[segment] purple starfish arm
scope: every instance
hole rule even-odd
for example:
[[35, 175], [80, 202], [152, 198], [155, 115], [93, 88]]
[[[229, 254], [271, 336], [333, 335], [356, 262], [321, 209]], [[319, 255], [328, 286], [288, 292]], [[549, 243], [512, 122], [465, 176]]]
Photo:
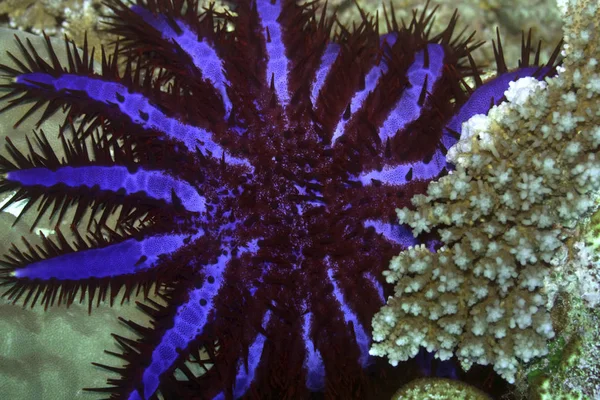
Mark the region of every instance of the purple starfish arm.
[[163, 235], [145, 238], [141, 240], [131, 239], [103, 248], [85, 250], [35, 262], [14, 270], [13, 275], [19, 279], [34, 279], [39, 281], [56, 280], [78, 281], [93, 278], [107, 278], [130, 274], [150, 269], [157, 264], [159, 255], [167, 255], [175, 252], [183, 246], [186, 239], [186, 235]]
[[64, 185], [71, 188], [84, 186], [88, 188], [97, 187], [101, 190], [115, 193], [120, 191], [127, 195], [142, 193], [150, 198], [163, 201], [168, 204], [173, 204], [173, 197], [180, 198], [184, 210], [201, 213], [206, 211], [206, 199], [200, 196], [195, 188], [186, 182], [178, 180], [166, 174], [156, 171], [146, 171], [141, 168], [134, 172], [130, 172], [126, 167], [113, 166], [107, 167], [100, 166], [78, 167], [65, 166], [54, 170], [46, 168], [34, 168], [11, 171], [7, 175], [6, 180], [17, 183], [22, 187], [33, 186], [54, 187], [58, 185]]
[[75, 101], [82, 95], [96, 103], [108, 106], [116, 105], [122, 115], [115, 115], [114, 118], [124, 117], [143, 129], [156, 131], [169, 138], [183, 142], [188, 151], [194, 151], [198, 148], [206, 155], [211, 155], [219, 159], [223, 157], [227, 163], [242, 165], [248, 165], [248, 161], [230, 156], [220, 145], [215, 142], [214, 133], [202, 128], [183, 123], [176, 118], [169, 117], [157, 107], [153, 105], [154, 101], [141, 93], [132, 91], [128, 86], [94, 77], [85, 77], [72, 74], [61, 74], [57, 76], [36, 72], [23, 74], [16, 76], [16, 83], [56, 93], [60, 93], [64, 102]]
[[[230, 248], [227, 255], [220, 256], [216, 263], [204, 266], [203, 270], [206, 275], [213, 278], [201, 287], [189, 291], [187, 301], [178, 307], [173, 318], [173, 326], [163, 333], [153, 351], [149, 365], [142, 372], [143, 395], [135, 389], [129, 396], [129, 400], [148, 399], [155, 393], [159, 385], [161, 375], [171, 368], [179, 357], [179, 351], [186, 350], [190, 342], [203, 332], [215, 307], [215, 299], [224, 283], [224, 274], [232, 257]], [[234, 392], [240, 397], [248, 388], [257, 365], [264, 341], [264, 335], [258, 334], [254, 344], [250, 348], [250, 363], [252, 368], [248, 371], [243, 371], [243, 365], [239, 365]], [[247, 247], [239, 247], [237, 256], [242, 256], [246, 253], [255, 254], [258, 249], [256, 241]], [[269, 314], [265, 314], [263, 325], [268, 324]]]

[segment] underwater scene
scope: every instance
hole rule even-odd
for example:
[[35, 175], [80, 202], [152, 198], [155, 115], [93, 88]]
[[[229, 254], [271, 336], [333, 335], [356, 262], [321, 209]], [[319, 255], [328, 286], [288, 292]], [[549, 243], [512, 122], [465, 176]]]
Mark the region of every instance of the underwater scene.
[[595, 0], [538, 0], [526, 5], [512, 0], [425, 1], [171, 0], [0, 0], [0, 387], [0, 399], [257, 400], [600, 399], [600, 4]]

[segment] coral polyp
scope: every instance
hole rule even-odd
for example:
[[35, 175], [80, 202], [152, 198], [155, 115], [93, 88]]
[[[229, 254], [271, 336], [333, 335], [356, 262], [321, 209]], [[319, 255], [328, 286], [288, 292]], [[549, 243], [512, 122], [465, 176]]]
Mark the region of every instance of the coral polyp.
[[[10, 78], [5, 109], [33, 103], [16, 125], [43, 109], [38, 125], [62, 108], [66, 119], [60, 131], [63, 157], [49, 143], [47, 132], [36, 132], [26, 151], [8, 142], [8, 156], [0, 158], [4, 178], [0, 190], [15, 193], [6, 205], [29, 198], [24, 214], [38, 200], [37, 221], [48, 216], [59, 226], [71, 209], [74, 244], [58, 231], [56, 238], [45, 238], [42, 246], [11, 247], [0, 274], [8, 298], [23, 304], [68, 305], [87, 294], [89, 302], [114, 301], [120, 290], [126, 300], [135, 290], [156, 288], [167, 306], [150, 301], [140, 305], [153, 319], [152, 328], [126, 321], [141, 337], [138, 341], [117, 336], [125, 366], [104, 368], [121, 375], [100, 391], [114, 399], [187, 398], [306, 398], [321, 391], [329, 398], [370, 398], [377, 389], [363, 370], [371, 365], [371, 320], [392, 290], [381, 275], [397, 252], [420, 242], [435, 246], [433, 237], [415, 237], [396, 222], [395, 209], [407, 206], [412, 195], [423, 192], [429, 181], [447, 173], [445, 153], [458, 139], [463, 121], [501, 101], [510, 81], [523, 76], [542, 77], [553, 72], [555, 57], [544, 67], [530, 61], [531, 40], [524, 41], [520, 69], [508, 72], [498, 41], [498, 78], [484, 83], [469, 53], [482, 44], [454, 31], [458, 20], [456, 13], [444, 31], [433, 36], [429, 31], [435, 13], [426, 9], [404, 25], [389, 16], [384, 36], [368, 14], [353, 28], [340, 26], [312, 4], [298, 5], [293, 1], [239, 0], [231, 13], [199, 8], [196, 0], [108, 1], [113, 13], [108, 31], [120, 37], [113, 54], [102, 51], [101, 70], [95, 69], [93, 52], [84, 44], [81, 52], [67, 40], [67, 63], [61, 63], [48, 38], [49, 62], [43, 60], [38, 49], [19, 40], [21, 55], [8, 54], [13, 64], [0, 67]], [[116, 228], [106, 222], [116, 214]], [[473, 77], [474, 89], [463, 81]]]

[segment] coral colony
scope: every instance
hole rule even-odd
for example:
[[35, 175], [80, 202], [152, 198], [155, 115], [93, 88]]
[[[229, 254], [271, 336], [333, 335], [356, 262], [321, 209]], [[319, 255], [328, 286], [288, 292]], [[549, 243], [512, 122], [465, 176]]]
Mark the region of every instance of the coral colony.
[[[554, 73], [557, 50], [546, 65], [538, 66], [539, 48], [533, 52], [530, 37], [524, 39], [519, 69], [508, 71], [499, 40], [495, 43], [498, 77], [483, 83], [469, 52], [482, 44], [455, 32], [456, 13], [444, 31], [433, 36], [429, 31], [435, 12], [416, 13], [406, 24], [395, 21], [388, 6], [384, 36], [370, 15], [351, 28], [340, 26], [312, 4], [298, 5], [293, 1], [239, 0], [231, 13], [218, 13], [211, 7], [200, 11], [196, 0], [149, 0], [128, 4], [113, 0], [107, 2], [114, 13], [108, 30], [120, 37], [113, 55], [102, 51], [101, 71], [94, 68], [93, 52], [68, 42], [67, 62], [61, 64], [47, 37], [49, 61], [42, 60], [43, 51], [19, 40], [21, 54], [8, 54], [14, 65], [0, 67], [10, 78], [5, 109], [32, 103], [16, 126], [40, 109], [38, 125], [60, 108], [67, 114], [60, 136], [64, 157], [57, 154], [43, 131], [36, 131], [27, 150], [20, 150], [7, 139], [8, 156], [0, 159], [4, 175], [0, 190], [15, 193], [6, 205], [29, 198], [24, 214], [38, 200], [37, 221], [48, 215], [59, 225], [70, 211], [73, 244], [57, 229], [56, 239], [45, 238], [41, 247], [13, 245], [0, 276], [7, 288], [6, 297], [22, 304], [67, 305], [88, 296], [89, 307], [106, 299], [112, 304], [120, 290], [124, 300], [140, 288], [148, 295], [153, 286], [166, 305], [149, 300], [139, 306], [153, 318], [152, 328], [125, 321], [142, 336], [138, 341], [118, 336], [123, 367], [103, 367], [121, 376], [100, 390], [115, 399], [184, 398], [305, 398], [320, 392], [328, 398], [369, 398], [373, 389], [369, 367], [373, 367], [371, 321], [393, 290], [382, 274], [398, 252], [421, 242], [432, 250], [440, 246], [433, 235], [414, 236], [397, 222], [395, 209], [409, 206], [412, 195], [423, 193], [429, 180], [447, 175], [446, 152], [459, 139], [462, 123], [500, 103], [511, 81], [526, 76], [543, 77]], [[113, 230], [108, 222], [115, 212], [118, 220]]]

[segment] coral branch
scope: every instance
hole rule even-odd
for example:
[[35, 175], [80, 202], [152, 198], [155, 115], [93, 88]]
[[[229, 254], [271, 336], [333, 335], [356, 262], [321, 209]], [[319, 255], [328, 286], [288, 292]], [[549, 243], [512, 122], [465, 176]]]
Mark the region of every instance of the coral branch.
[[384, 272], [387, 282], [395, 284], [395, 294], [373, 319], [374, 341], [371, 354], [388, 356], [392, 363], [414, 357], [420, 346], [435, 352], [437, 357], [445, 359], [455, 354], [467, 369], [472, 363], [491, 364], [507, 381], [514, 382], [518, 364], [547, 353], [546, 340], [554, 336], [543, 283], [557, 262], [556, 253], [569, 246], [577, 226], [597, 208], [596, 200], [600, 186], [600, 162], [597, 157], [600, 141], [600, 49], [599, 45], [600, 9], [595, 1], [560, 1], [565, 17], [565, 63], [558, 76], [541, 81], [531, 77], [512, 82], [505, 95], [507, 101], [491, 109], [487, 115], [476, 115], [462, 125], [462, 138], [448, 153], [448, 160], [456, 164], [456, 172], [429, 184], [426, 194], [413, 197], [414, 212], [406, 208], [396, 210], [400, 222], [411, 226], [414, 234], [437, 228], [444, 246], [433, 253], [422, 246], [413, 247], [393, 259], [388, 270]]

